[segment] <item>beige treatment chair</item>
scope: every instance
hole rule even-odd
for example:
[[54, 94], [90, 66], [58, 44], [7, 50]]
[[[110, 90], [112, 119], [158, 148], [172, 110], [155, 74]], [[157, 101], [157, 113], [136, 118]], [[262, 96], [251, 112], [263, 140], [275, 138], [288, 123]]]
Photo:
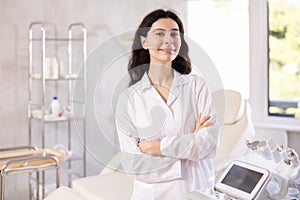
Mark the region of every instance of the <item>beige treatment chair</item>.
[[249, 103], [243, 98], [239, 92], [231, 90], [218, 90], [212, 94], [215, 104], [217, 113], [222, 126], [220, 138], [220, 145], [218, 150], [216, 156], [213, 161], [217, 171], [220, 170], [217, 168], [222, 168], [231, 161], [240, 157], [244, 156], [248, 150], [246, 146], [246, 140], [255, 138], [255, 131], [254, 126], [251, 119], [251, 109]]
[[212, 94], [216, 107], [217, 112], [219, 117], [219, 121], [222, 123], [222, 127], [220, 139], [220, 144], [219, 149], [216, 156], [213, 160], [216, 168], [220, 167], [225, 164], [235, 159], [238, 159], [245, 156], [248, 152], [248, 149], [245, 144], [247, 139], [253, 140], [267, 140], [271, 139], [277, 144], [282, 144], [287, 147], [288, 143], [288, 139], [286, 131], [280, 130], [270, 130], [266, 129], [254, 128], [254, 126], [251, 117], [251, 107], [247, 100], [244, 99], [238, 91], [228, 90], [218, 90]]

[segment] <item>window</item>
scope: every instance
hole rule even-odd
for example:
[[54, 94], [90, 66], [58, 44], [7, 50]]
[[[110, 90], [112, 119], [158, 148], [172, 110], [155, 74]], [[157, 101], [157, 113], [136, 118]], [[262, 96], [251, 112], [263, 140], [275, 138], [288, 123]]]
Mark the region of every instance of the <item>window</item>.
[[188, 27], [187, 31], [188, 37], [198, 44], [207, 53], [214, 63], [221, 77], [225, 89], [230, 89], [240, 91], [245, 98], [249, 98], [249, 21], [248, 0], [200, 0], [196, 1], [188, 1]]
[[299, 120], [295, 118], [296, 109], [299, 104], [300, 98], [300, 20], [300, 0], [193, 0], [188, 1], [188, 27], [187, 31], [188, 37], [194, 41], [204, 49], [214, 62], [218, 70], [223, 82], [224, 88], [238, 90], [247, 98], [249, 95], [249, 100], [252, 107], [252, 116], [256, 126], [270, 127], [274, 128], [277, 127], [284, 130], [299, 131]]
[[[273, 48], [281, 48], [281, 46], [273, 47], [277, 43], [274, 41], [276, 37], [270, 34], [275, 34], [279, 40], [280, 31], [276, 31], [279, 33], [272, 32], [272, 14], [274, 7], [270, 4], [284, 2], [297, 2], [292, 0], [251, 0], [249, 3], [250, 39], [250, 103], [252, 107], [252, 118], [254, 121], [256, 127], [267, 128], [289, 131], [294, 131], [299, 132], [300, 128], [299, 120], [294, 117], [290, 109], [286, 109], [283, 107], [284, 103], [293, 100], [291, 97], [282, 95], [283, 93], [277, 96], [276, 92], [282, 86], [286, 87], [280, 91], [290, 90], [288, 89], [293, 87], [285, 83], [292, 80], [283, 76], [290, 75], [292, 73], [287, 73], [288, 69], [285, 73], [272, 73], [272, 65], [278, 69], [280, 68], [275, 59], [278, 59]], [[289, 50], [285, 49], [281, 49], [280, 54]], [[276, 20], [285, 19], [278, 16]], [[276, 87], [275, 82], [279, 82], [277, 84], [282, 84]], [[276, 100], [280, 102], [275, 104]], [[289, 113], [291, 115], [285, 115]], [[289, 60], [286, 64], [290, 62]]]
[[300, 99], [300, 31], [300, 0], [268, 0], [268, 30], [269, 36], [268, 40], [269, 46], [269, 67], [268, 71], [269, 75], [268, 94], [269, 99], [268, 104], [268, 113], [272, 116], [277, 116], [294, 117], [297, 110], [297, 104]]

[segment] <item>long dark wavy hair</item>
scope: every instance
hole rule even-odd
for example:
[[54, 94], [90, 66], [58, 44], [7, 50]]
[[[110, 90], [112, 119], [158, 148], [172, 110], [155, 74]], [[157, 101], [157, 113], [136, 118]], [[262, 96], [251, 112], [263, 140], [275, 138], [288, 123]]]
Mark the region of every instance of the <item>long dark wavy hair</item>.
[[172, 68], [182, 74], [189, 74], [191, 71], [191, 64], [190, 59], [188, 55], [188, 50], [189, 52], [188, 46], [184, 38], [184, 29], [183, 24], [179, 17], [173, 12], [168, 10], [159, 9], [154, 11], [149, 14], [144, 18], [135, 34], [134, 40], [132, 46], [132, 53], [129, 62], [128, 67], [128, 71], [130, 78], [129, 86], [133, 85], [141, 79], [145, 72], [149, 70], [150, 56], [149, 51], [144, 49], [142, 46], [140, 36], [146, 37], [148, 32], [150, 29], [153, 23], [162, 18], [169, 18], [175, 21], [178, 25], [180, 33], [181, 41], [181, 46], [178, 55], [172, 62]]

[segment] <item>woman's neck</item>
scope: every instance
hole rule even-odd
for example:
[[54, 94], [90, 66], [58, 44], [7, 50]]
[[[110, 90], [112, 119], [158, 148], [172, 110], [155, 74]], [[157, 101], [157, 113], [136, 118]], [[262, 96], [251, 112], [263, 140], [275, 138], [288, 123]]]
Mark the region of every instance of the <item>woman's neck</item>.
[[169, 88], [170, 88], [173, 80], [174, 79], [173, 68], [170, 66], [161, 65], [157, 64], [150, 64], [148, 75], [150, 79], [152, 84], [157, 85], [163, 86]]

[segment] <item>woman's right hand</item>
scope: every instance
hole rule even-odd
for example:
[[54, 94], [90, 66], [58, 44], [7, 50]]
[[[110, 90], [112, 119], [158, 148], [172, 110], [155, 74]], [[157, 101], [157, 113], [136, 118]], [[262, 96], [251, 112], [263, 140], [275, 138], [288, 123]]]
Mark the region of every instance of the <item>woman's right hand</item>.
[[198, 116], [196, 123], [195, 121], [195, 126], [194, 133], [200, 130], [201, 129], [209, 126], [213, 124], [207, 120], [209, 120], [212, 117], [208, 115], [203, 117], [204, 118], [200, 118], [202, 117], [202, 113], [201, 112]]

